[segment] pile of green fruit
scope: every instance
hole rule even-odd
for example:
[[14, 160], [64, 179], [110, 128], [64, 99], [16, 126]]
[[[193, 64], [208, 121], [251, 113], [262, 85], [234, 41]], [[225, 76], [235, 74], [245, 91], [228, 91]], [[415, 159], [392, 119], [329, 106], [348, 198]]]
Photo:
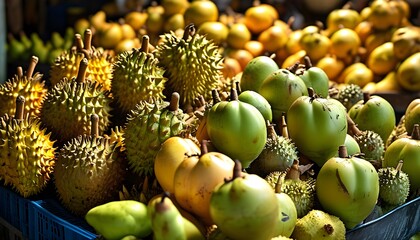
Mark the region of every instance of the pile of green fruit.
[[[2, 184], [13, 189], [25, 198], [42, 193], [48, 184], [53, 184], [60, 203], [73, 214], [83, 218], [105, 239], [187, 239], [345, 239], [346, 232], [364, 221], [376, 207], [385, 213], [419, 196], [420, 188], [420, 99], [413, 100], [398, 123], [393, 106], [386, 99], [365, 90], [359, 84], [343, 83], [337, 88], [326, 70], [314, 64], [316, 60], [308, 54], [287, 67], [279, 64], [277, 56], [262, 54], [251, 57], [237, 73], [229, 75], [228, 49], [199, 29], [205, 22], [197, 23], [191, 12], [201, 3], [212, 9], [212, 1], [195, 1], [184, 6], [185, 1], [166, 0], [163, 5], [150, 8], [146, 16], [163, 17], [168, 21], [172, 15], [181, 14], [189, 16], [189, 23], [176, 30], [137, 35], [138, 43], [127, 49], [110, 49], [100, 46], [102, 33], [113, 29], [96, 15], [92, 25], [73, 33], [71, 45], [62, 50], [50, 65], [49, 79], [35, 69], [41, 57], [31, 56], [28, 68], [18, 67], [14, 76], [0, 86], [0, 179]], [[400, 69], [410, 58], [410, 63], [399, 74], [405, 78], [416, 77], [416, 52], [401, 62]], [[254, 37], [262, 25], [251, 24]]]

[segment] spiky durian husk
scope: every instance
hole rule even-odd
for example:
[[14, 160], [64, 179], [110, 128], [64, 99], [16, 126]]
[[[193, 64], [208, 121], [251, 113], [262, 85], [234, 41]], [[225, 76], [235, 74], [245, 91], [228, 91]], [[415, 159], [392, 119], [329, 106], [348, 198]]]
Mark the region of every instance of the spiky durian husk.
[[113, 67], [112, 90], [113, 95], [122, 111], [125, 112], [135, 109], [136, 104], [143, 100], [158, 99], [164, 99], [163, 91], [167, 80], [164, 76], [163, 78], [164, 69], [158, 66], [158, 60], [153, 54], [144, 52], [140, 49], [134, 49], [131, 51], [127, 51], [120, 53], [117, 57]]
[[402, 137], [408, 136], [407, 129], [406, 131], [405, 124], [405, 115], [404, 115], [400, 118], [399, 122], [394, 128], [387, 140], [385, 144], [385, 148], [387, 147], [393, 142], [398, 139]]
[[28, 197], [39, 193], [47, 184], [53, 171], [55, 163], [55, 149], [53, 146], [54, 142], [50, 140], [50, 134], [47, 134], [45, 129], [41, 128], [40, 118], [32, 117], [28, 114], [21, 120], [14, 119], [7, 114], [0, 119], [0, 179], [3, 179], [6, 185], [11, 185], [18, 193], [24, 197]]
[[133, 171], [141, 176], [147, 175], [151, 177], [154, 173], [153, 169], [155, 157], [162, 143], [168, 138], [172, 136], [176, 136], [182, 133], [184, 129], [184, 117], [186, 116], [179, 108], [176, 113], [165, 108], [169, 105], [167, 102], [159, 101], [150, 102], [144, 101], [137, 105], [136, 110], [133, 110], [128, 119], [124, 134], [125, 141], [128, 160], [130, 166]]
[[343, 104], [346, 108], [348, 110], [355, 104], [359, 101], [363, 99], [363, 91], [361, 87], [355, 84], [348, 84], [341, 88], [335, 98]]
[[143, 181], [140, 181], [140, 184], [132, 184], [129, 191], [124, 185], [122, 188], [123, 189], [119, 191], [119, 199], [122, 200], [134, 200], [139, 201], [146, 204], [154, 197], [164, 192], [163, 191], [163, 190], [157, 181], [156, 178], [152, 178], [148, 176], [144, 176]]
[[217, 46], [203, 35], [196, 33], [186, 39], [177, 37], [174, 32], [163, 34], [161, 43], [156, 46], [155, 54], [158, 59], [161, 66], [166, 70], [165, 74], [168, 79], [168, 85], [171, 91], [177, 92], [181, 95], [180, 104], [183, 109], [193, 104], [194, 99], [201, 95], [206, 99], [211, 99], [211, 89], [217, 89], [220, 84], [219, 82], [222, 75], [221, 71], [223, 59]]
[[114, 200], [118, 200], [118, 192], [126, 175], [126, 160], [121, 157], [119, 148], [117, 142], [111, 142], [110, 139], [94, 136], [83, 135], [72, 139], [61, 148], [57, 159], [57, 163], [54, 173], [55, 186], [61, 203], [70, 211], [78, 216], [83, 216], [92, 208], [98, 205]]
[[[93, 79], [103, 85], [104, 90], [111, 90], [111, 84], [113, 61], [113, 56], [107, 51], [105, 51], [101, 48], [94, 48], [92, 45], [92, 50], [89, 56], [89, 65], [86, 70], [86, 78]], [[82, 59], [86, 57], [82, 52], [78, 52], [75, 48], [65, 51], [60, 55], [56, 58], [50, 69], [50, 81], [52, 86], [56, 85], [64, 78], [72, 79], [72, 78], [77, 76], [79, 69], [79, 64]]]
[[61, 82], [55, 85], [47, 94], [41, 109], [41, 119], [44, 125], [53, 133], [53, 137], [63, 143], [80, 135], [91, 133], [91, 126], [90, 115], [95, 114], [99, 115], [99, 134], [102, 135], [109, 126], [110, 108], [109, 104], [110, 102], [109, 91], [104, 90], [101, 84], [88, 80], [82, 83], [76, 82], [75, 77], [71, 80], [64, 78]]
[[31, 77], [29, 79], [26, 75], [20, 77], [17, 75], [0, 85], [0, 117], [7, 113], [12, 117], [15, 113], [15, 105], [16, 97], [20, 95], [26, 99], [29, 104], [25, 104], [25, 112], [30, 114], [32, 116], [40, 116], [40, 110], [43, 100], [47, 93], [47, 88], [45, 87], [45, 83], [42, 79], [43, 75], [44, 74], [36, 73]]
[[373, 131], [367, 130], [365, 131], [361, 131], [363, 132], [359, 135], [354, 136], [354, 138], [359, 145], [362, 154], [363, 154], [362, 158], [366, 160], [373, 161], [381, 161], [385, 152], [384, 145], [383, 141], [379, 134]]
[[297, 210], [297, 214], [298, 218], [305, 216], [308, 212], [314, 208], [315, 204], [315, 179], [310, 178], [306, 180], [302, 180], [286, 179], [282, 182], [281, 187], [281, 192], [286, 193], [292, 199], [295, 204]]
[[393, 167], [389, 167], [385, 168], [381, 168], [378, 170], [379, 182], [380, 189], [379, 194], [380, 198], [388, 204], [396, 206], [403, 204], [407, 199], [409, 194], [410, 188], [409, 180], [408, 176], [405, 172], [399, 171]]

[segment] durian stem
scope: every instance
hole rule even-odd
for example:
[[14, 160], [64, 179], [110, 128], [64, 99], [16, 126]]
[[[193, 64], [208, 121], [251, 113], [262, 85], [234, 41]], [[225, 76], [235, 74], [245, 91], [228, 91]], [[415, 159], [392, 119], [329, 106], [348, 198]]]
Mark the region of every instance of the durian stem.
[[296, 73], [296, 72], [299, 68], [300, 62], [298, 61], [291, 66], [287, 68], [287, 70], [294, 74]]
[[83, 58], [80, 62], [77, 78], [76, 76], [76, 82], [79, 83], [83, 83], [85, 80], [86, 71], [88, 66], [88, 60], [87, 58]]
[[276, 194], [277, 193], [281, 193], [282, 180], [282, 176], [280, 173], [279, 175], [274, 188]]
[[140, 49], [142, 52], [149, 53], [149, 45], [150, 39], [148, 35], [144, 35], [142, 38], [141, 47], [141, 49]]
[[289, 139], [289, 135], [286, 121], [286, 113], [284, 112], [282, 112], [281, 119], [281, 125], [280, 123], [281, 130], [280, 128], [281, 132], [281, 136], [286, 139]]
[[242, 90], [241, 92], [240, 82], [239, 81], [235, 81], [235, 85], [236, 89], [238, 95], [241, 94]]
[[26, 76], [28, 79], [31, 78], [34, 72], [34, 70], [38, 62], [38, 57], [34, 56], [32, 56], [26, 73]]
[[74, 39], [77, 53], [78, 52], [82, 52], [83, 50], [83, 42], [82, 38], [80, 34], [75, 34], [75, 39]]
[[238, 94], [236, 90], [237, 89], [231, 88], [230, 99], [230, 101], [238, 100]]
[[313, 67], [312, 63], [309, 56], [307, 54], [304, 58], [305, 65], [305, 69], [308, 70], [312, 67]]
[[91, 46], [92, 40], [92, 31], [90, 29], [86, 29], [84, 33], [84, 46], [83, 48], [90, 53], [92, 50], [92, 44]]
[[189, 37], [194, 35], [195, 33], [195, 28], [193, 23], [191, 23], [187, 25], [184, 29], [183, 40], [187, 41]]
[[17, 66], [17, 74], [18, 78], [24, 77], [23, 76], [23, 69], [20, 65], [18, 68]]
[[420, 140], [420, 129], [419, 124], [414, 124], [414, 126], [413, 130], [411, 134], [411, 138], [415, 140]]
[[100, 136], [99, 135], [99, 116], [96, 114], [92, 114], [91, 117], [91, 136], [96, 137]]
[[299, 161], [300, 160], [294, 160], [293, 164], [289, 169], [285, 177], [285, 179], [299, 180], [300, 178]]
[[403, 166], [403, 160], [399, 160], [398, 165], [397, 163], [396, 169], [398, 172], [401, 171], [401, 170]]
[[348, 158], [348, 154], [347, 149], [345, 145], [340, 145], [338, 151], [338, 157], [341, 158]]
[[274, 124], [271, 124], [269, 120], [266, 120], [267, 130], [267, 137], [275, 141], [277, 140], [277, 136], [274, 126]]
[[178, 111], [179, 107], [179, 102], [180, 96], [178, 92], [173, 92], [171, 96], [170, 104], [168, 109], [173, 112]]
[[369, 101], [370, 97], [370, 93], [366, 91], [364, 92], [363, 93], [363, 100], [364, 102], [363, 103], [365, 104]]
[[358, 136], [362, 134], [362, 130], [361, 132], [360, 129], [359, 130], [356, 124], [347, 113], [346, 115], [347, 122], [348, 128], [348, 133], [352, 136]]
[[221, 101], [219, 94], [217, 90], [218, 89], [213, 89], [211, 93], [212, 93], [212, 95], [213, 105]]
[[15, 115], [14, 119], [19, 120], [23, 120], [24, 116], [24, 110], [25, 100], [24, 96], [20, 95], [16, 98], [16, 104]]

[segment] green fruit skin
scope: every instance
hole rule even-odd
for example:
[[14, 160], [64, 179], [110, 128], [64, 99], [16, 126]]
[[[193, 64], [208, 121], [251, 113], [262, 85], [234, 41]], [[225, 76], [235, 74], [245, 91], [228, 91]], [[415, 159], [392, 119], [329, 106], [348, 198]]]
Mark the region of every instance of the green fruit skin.
[[276, 227], [274, 231], [274, 237], [279, 236], [290, 237], [292, 234], [296, 224], [297, 220], [297, 212], [295, 204], [291, 198], [287, 194], [283, 193], [276, 193], [277, 199], [278, 199], [279, 209], [279, 214], [278, 221]]
[[278, 122], [281, 118], [283, 112], [287, 113], [288, 110], [292, 103], [299, 97], [308, 95], [307, 87], [302, 79], [291, 72], [285, 69], [279, 69], [268, 76], [264, 81], [261, 87], [259, 92], [270, 104], [272, 109], [273, 117], [273, 122]]
[[316, 94], [324, 98], [325, 98], [329, 96], [329, 79], [325, 71], [320, 68], [316, 67], [312, 67], [307, 70], [301, 75], [298, 76], [305, 82], [307, 88], [313, 88]]
[[126, 236], [131, 235], [141, 238], [149, 236], [152, 232], [151, 223], [147, 213], [147, 206], [140, 202], [132, 200], [125, 200], [121, 201], [115, 201], [106, 203], [95, 207], [88, 211], [85, 217], [86, 221], [99, 233], [106, 239], [113, 240], [113, 239], [118, 240]]
[[379, 195], [379, 178], [376, 170], [371, 163], [363, 159], [354, 157], [350, 158], [345, 158], [333, 157], [326, 162], [321, 168], [318, 174], [316, 182], [316, 193], [321, 205], [327, 212], [340, 218], [344, 223], [347, 229], [352, 229], [369, 215], [374, 208]]
[[238, 177], [232, 181], [220, 184], [215, 189], [211, 197], [210, 204], [210, 210], [211, 216], [215, 223], [228, 238], [234, 240], [266, 240], [272, 238], [279, 216], [279, 207], [276, 195], [270, 185], [263, 179], [257, 175], [251, 174], [247, 174], [243, 177]]
[[406, 110], [405, 115], [405, 126], [407, 133], [411, 135], [414, 128], [414, 124], [420, 124], [420, 98], [418, 98], [411, 101]]
[[265, 145], [267, 137], [266, 127], [266, 123], [264, 118], [257, 108], [247, 103], [236, 100], [231, 101], [222, 101], [215, 104], [209, 111], [207, 117], [207, 128], [208, 134], [212, 143], [216, 149], [234, 159], [238, 159], [242, 163], [242, 167], [247, 168], [252, 161], [255, 160], [262, 151]]
[[251, 90], [247, 90], [240, 93], [237, 100], [248, 103], [252, 105], [258, 109], [263, 116], [266, 121], [267, 119], [270, 123], [272, 120], [272, 113], [271, 106], [268, 102], [263, 96], [256, 92]]
[[410, 180], [410, 189], [415, 190], [420, 188], [420, 140], [418, 140], [407, 138], [400, 138], [395, 141], [388, 146], [385, 152], [383, 161], [382, 162], [382, 167], [396, 167], [399, 161], [403, 159], [403, 164], [402, 171], [406, 173]]
[[240, 82], [240, 86], [242, 91], [251, 90], [259, 93], [259, 90], [266, 77], [275, 71], [279, 69], [279, 67], [275, 61], [271, 58], [267, 56], [259, 56], [250, 60], [250, 61], [245, 67], [242, 74]]
[[299, 152], [306, 156], [315, 162], [318, 166], [322, 166], [327, 160], [336, 155], [339, 146], [344, 144], [347, 133], [347, 120], [345, 107], [338, 101], [334, 99], [317, 98], [313, 99], [308, 96], [302, 96], [292, 104], [287, 113], [287, 121], [289, 136], [295, 144]]
[[350, 117], [357, 125], [360, 130], [370, 130], [375, 132], [379, 134], [384, 142], [386, 142], [396, 124], [396, 119], [395, 112], [392, 106], [388, 101], [381, 97], [376, 95], [371, 97], [366, 103], [363, 99], [351, 107], [348, 113]]
[[[358, 143], [357, 142], [351, 135], [347, 134], [346, 137], [344, 144], [346, 146], [347, 152], [349, 156], [359, 153], [361, 153], [361, 150]], [[335, 156], [338, 157], [338, 151], [337, 151]]]

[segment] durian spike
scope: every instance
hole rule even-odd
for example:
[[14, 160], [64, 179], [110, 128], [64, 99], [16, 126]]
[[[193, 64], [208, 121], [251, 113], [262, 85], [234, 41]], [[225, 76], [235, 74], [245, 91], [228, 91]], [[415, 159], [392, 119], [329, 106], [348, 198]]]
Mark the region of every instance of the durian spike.
[[34, 72], [34, 70], [38, 62], [38, 57], [34, 56], [32, 56], [26, 73], [26, 76], [28, 79], [31, 78]]
[[235, 87], [238, 95], [240, 95], [242, 91], [241, 92], [240, 82], [239, 81], [235, 81]]
[[142, 191], [143, 193], [147, 193], [149, 190], [149, 177], [146, 175], [143, 182], [142, 187]]
[[286, 174], [285, 179], [299, 180], [301, 174], [299, 168], [299, 160], [294, 160], [293, 164], [289, 169]]
[[312, 67], [313, 67], [312, 63], [309, 56], [307, 54], [304, 58], [305, 68], [307, 70], [311, 68]]
[[24, 96], [20, 95], [16, 98], [16, 108], [15, 115], [14, 119], [19, 120], [23, 120], [24, 118], [24, 110], [25, 100]]
[[180, 96], [178, 92], [173, 92], [171, 96], [171, 98], [170, 102], [169, 107], [168, 107], [170, 111], [178, 111], [179, 109], [179, 102]]
[[193, 23], [191, 23], [187, 25], [184, 29], [183, 40], [187, 41], [189, 37], [194, 35], [195, 33], [195, 28]]
[[212, 91], [212, 95], [213, 105], [221, 101], [219, 94], [217, 90], [218, 89], [213, 89]]
[[140, 49], [142, 52], [149, 53], [149, 45], [150, 39], [148, 35], [143, 35], [141, 44], [141, 48]]
[[284, 112], [282, 112], [281, 119], [280, 128], [281, 136], [286, 139], [289, 139], [289, 135], [286, 121], [286, 113]]
[[411, 134], [411, 138], [415, 140], [420, 140], [420, 129], [419, 124], [414, 124], [414, 126], [413, 130]]
[[83, 43], [83, 41], [81, 35], [77, 33], [76, 35], [75, 33], [75, 37], [74, 39], [75, 43], [74, 44], [76, 48], [77, 53], [78, 52], [82, 52], [84, 48]]
[[348, 158], [348, 154], [347, 149], [345, 145], [341, 145], [340, 147], [339, 145], [338, 153], [338, 157], [341, 158]]
[[92, 114], [91, 117], [91, 136], [94, 137], [98, 137], [99, 135], [99, 116], [96, 114]]
[[80, 62], [77, 78], [76, 76], [76, 82], [79, 83], [83, 83], [85, 80], [86, 71], [88, 66], [88, 60], [87, 58], [83, 58]]
[[403, 166], [403, 160], [399, 160], [398, 165], [397, 163], [396, 169], [398, 172], [398, 174], [401, 170]]
[[238, 100], [238, 94], [236, 89], [235, 88], [231, 88], [230, 99], [230, 101]]
[[347, 123], [348, 127], [348, 134], [352, 136], [359, 136], [362, 134], [362, 130], [361, 132], [360, 130], [357, 126], [357, 124], [353, 121], [349, 115], [350, 114], [346, 114]]
[[18, 68], [17, 66], [17, 74], [18, 78], [24, 77], [23, 76], [23, 69], [20, 65]]
[[86, 29], [84, 33], [84, 45], [83, 49], [85, 49], [88, 53], [90, 55], [92, 51], [92, 33], [91, 29]]

